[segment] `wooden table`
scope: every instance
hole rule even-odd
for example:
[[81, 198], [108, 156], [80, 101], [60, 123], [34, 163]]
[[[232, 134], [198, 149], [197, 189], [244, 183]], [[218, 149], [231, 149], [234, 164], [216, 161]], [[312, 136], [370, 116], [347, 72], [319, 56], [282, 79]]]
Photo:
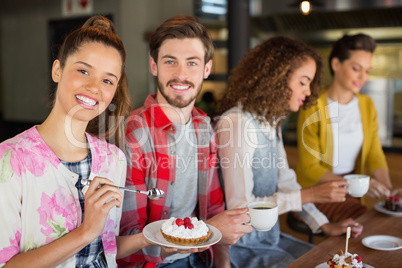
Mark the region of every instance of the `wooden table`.
[[[349, 241], [348, 252], [357, 254], [362, 257], [363, 262], [376, 268], [384, 268], [402, 267], [402, 249], [391, 251], [381, 251], [368, 248], [362, 244], [362, 239], [372, 235], [389, 235], [402, 238], [402, 217], [389, 216], [371, 209], [366, 213], [359, 217], [356, 221], [364, 225], [363, 233], [357, 238], [350, 238]], [[303, 268], [313, 268], [322, 263], [327, 261], [330, 257], [328, 254], [334, 254], [340, 249], [345, 251], [346, 235], [335, 237], [330, 237], [319, 244], [302, 256], [286, 267]]]

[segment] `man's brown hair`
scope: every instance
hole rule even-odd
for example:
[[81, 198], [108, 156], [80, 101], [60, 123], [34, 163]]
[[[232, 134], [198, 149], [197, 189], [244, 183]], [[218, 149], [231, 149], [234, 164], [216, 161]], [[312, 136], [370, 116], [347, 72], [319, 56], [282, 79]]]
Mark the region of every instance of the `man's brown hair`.
[[212, 40], [208, 32], [205, 27], [201, 24], [197, 18], [193, 16], [188, 16], [182, 15], [171, 18], [167, 20], [161, 25], [156, 29], [156, 31], [152, 34], [149, 46], [150, 48], [150, 54], [153, 59], [157, 64], [159, 49], [163, 42], [168, 39], [176, 39], [195, 38], [199, 38], [202, 43], [203, 43], [205, 51], [205, 63], [212, 59], [214, 54], [214, 48]]

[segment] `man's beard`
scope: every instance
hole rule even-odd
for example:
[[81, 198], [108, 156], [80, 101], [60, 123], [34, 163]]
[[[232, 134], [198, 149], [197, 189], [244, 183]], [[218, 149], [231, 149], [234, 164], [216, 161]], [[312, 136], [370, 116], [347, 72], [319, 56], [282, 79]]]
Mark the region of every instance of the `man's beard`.
[[202, 87], [203, 82], [202, 80], [200, 84], [195, 95], [188, 100], [183, 99], [183, 96], [177, 95], [179, 96], [173, 97], [169, 96], [165, 90], [167, 88], [170, 83], [182, 83], [188, 85], [189, 85], [194, 88], [194, 84], [188, 81], [180, 82], [176, 80], [171, 80], [166, 83], [166, 87], [163, 86], [158, 77], [157, 78], [157, 82], [159, 91], [169, 104], [175, 107], [180, 108], [184, 108], [188, 106], [196, 99], [200, 92]]

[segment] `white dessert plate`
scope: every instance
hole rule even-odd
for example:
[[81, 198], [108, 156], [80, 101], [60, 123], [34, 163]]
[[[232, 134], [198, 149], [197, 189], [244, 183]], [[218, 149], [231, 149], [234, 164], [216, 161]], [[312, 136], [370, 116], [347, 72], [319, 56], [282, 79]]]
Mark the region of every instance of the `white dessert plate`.
[[208, 224], [207, 225], [210, 229], [212, 233], [209, 239], [201, 244], [190, 246], [184, 246], [171, 243], [165, 240], [160, 231], [162, 225], [166, 220], [158, 220], [160, 221], [153, 222], [149, 224], [144, 227], [143, 232], [144, 236], [150, 241], [158, 245], [169, 247], [173, 247], [179, 249], [186, 249], [206, 247], [211, 246], [217, 243], [221, 240], [222, 236], [221, 232], [215, 227]]
[[[316, 268], [329, 268], [329, 265], [325, 262], [323, 263], [322, 263], [315, 267]], [[363, 263], [364, 268], [374, 268], [373, 266]]]
[[402, 217], [402, 212], [397, 212], [391, 211], [387, 209], [386, 209], [382, 206], [384, 206], [384, 201], [381, 201], [377, 203], [374, 206], [375, 210], [376, 210], [382, 213], [393, 216]]
[[372, 249], [384, 251], [390, 251], [397, 250], [402, 248], [402, 239], [397, 237], [386, 235], [376, 235], [372, 236], [369, 236], [362, 239], [362, 244]]

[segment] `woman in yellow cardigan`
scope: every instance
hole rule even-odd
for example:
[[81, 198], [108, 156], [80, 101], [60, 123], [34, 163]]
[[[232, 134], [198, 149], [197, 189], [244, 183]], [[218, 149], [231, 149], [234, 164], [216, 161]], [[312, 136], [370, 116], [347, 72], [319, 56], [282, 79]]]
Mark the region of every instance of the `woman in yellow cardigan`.
[[[329, 60], [330, 69], [333, 79], [327, 90], [322, 92], [316, 105], [307, 110], [301, 110], [299, 114], [297, 131], [298, 137], [299, 162], [296, 170], [299, 183], [304, 187], [309, 187], [318, 183], [334, 180], [344, 180], [343, 175], [352, 173], [359, 174], [364, 174], [367, 168], [372, 178], [368, 193], [371, 197], [376, 198], [389, 195], [392, 188], [386, 161], [380, 142], [378, 134], [378, 125], [376, 111], [373, 102], [367, 95], [358, 94], [361, 88], [367, 80], [371, 65], [372, 54], [376, 46], [375, 41], [369, 36], [362, 34], [350, 36], [346, 35], [334, 43]], [[350, 197], [344, 203], [320, 204], [315, 204], [332, 221], [337, 221], [347, 217], [356, 217], [365, 211], [359, 200]], [[344, 206], [343, 213], [339, 213], [339, 206]]]

